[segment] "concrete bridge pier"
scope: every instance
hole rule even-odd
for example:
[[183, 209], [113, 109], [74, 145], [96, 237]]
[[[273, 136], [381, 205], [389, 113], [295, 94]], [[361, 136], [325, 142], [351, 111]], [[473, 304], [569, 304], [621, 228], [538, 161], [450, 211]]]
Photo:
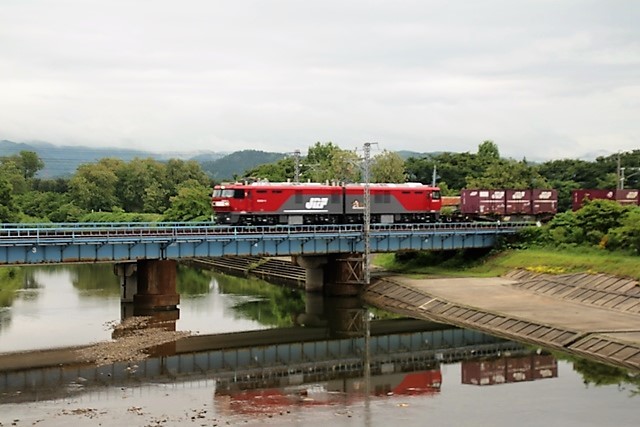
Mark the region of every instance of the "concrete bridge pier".
[[[180, 300], [176, 284], [176, 260], [154, 260], [139, 260], [134, 263], [122, 263], [114, 265], [114, 273], [120, 277], [121, 289], [121, 301], [123, 305], [122, 315], [124, 319], [133, 315], [139, 316], [148, 315], [153, 311], [163, 310], [168, 311], [176, 310]], [[133, 309], [131, 314], [131, 305]]]
[[295, 257], [295, 262], [306, 270], [305, 287], [306, 292], [311, 293], [315, 292], [318, 293], [323, 293], [325, 280], [324, 267], [328, 261], [327, 256], [302, 255]]
[[133, 296], [134, 308], [142, 310], [148, 309], [159, 310], [175, 310], [179, 303], [180, 297], [177, 291], [176, 279], [177, 273], [177, 262], [174, 260], [137, 260], [137, 293]]
[[335, 254], [329, 255], [329, 261], [326, 268], [325, 294], [331, 296], [357, 296], [364, 285], [363, 267], [364, 267], [363, 255], [358, 253], [350, 254]]
[[128, 262], [124, 263], [118, 263], [114, 265], [114, 273], [120, 278], [121, 298], [121, 303], [133, 303], [133, 298], [137, 291], [137, 264], [134, 262]]
[[321, 256], [313, 255], [301, 255], [293, 258], [293, 262], [304, 268], [306, 272], [305, 290], [308, 292], [315, 292], [330, 296], [354, 296], [358, 294], [362, 287], [363, 283], [363, 259], [362, 254], [330, 254]]

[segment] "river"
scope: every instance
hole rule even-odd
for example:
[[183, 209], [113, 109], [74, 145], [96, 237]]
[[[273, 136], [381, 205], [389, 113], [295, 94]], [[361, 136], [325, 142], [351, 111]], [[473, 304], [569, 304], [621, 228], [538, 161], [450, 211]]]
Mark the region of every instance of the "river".
[[[333, 318], [342, 316], [326, 309], [335, 302], [311, 300], [297, 291], [251, 279], [243, 279], [180, 266], [179, 272], [180, 312], [174, 328], [179, 331], [189, 331], [206, 341], [207, 353], [185, 353], [177, 359], [162, 357], [133, 365], [139, 372], [124, 382], [106, 381], [92, 383], [90, 373], [111, 375], [120, 366], [97, 368], [81, 366], [75, 379], [61, 383], [60, 389], [50, 395], [26, 390], [8, 390], [15, 378], [0, 368], [0, 383], [8, 386], [0, 396], [0, 426], [129, 425], [301, 425], [370, 426], [475, 425], [637, 426], [640, 413], [640, 374], [525, 347], [471, 331], [457, 331], [445, 326], [442, 331], [410, 331], [388, 336], [375, 334], [372, 349], [379, 363], [371, 365], [352, 360], [350, 351], [362, 344], [364, 338], [339, 336], [320, 328], [304, 330], [300, 323], [331, 326]], [[118, 280], [109, 264], [67, 266], [24, 267], [3, 282], [0, 297], [0, 355], [83, 345], [111, 339], [112, 327], [122, 319]], [[248, 331], [275, 341], [260, 343], [261, 351], [248, 350], [255, 361], [249, 368], [227, 367], [232, 377], [199, 365], [197, 376], [192, 369], [154, 378], [155, 363], [178, 363], [180, 369], [205, 354], [210, 363], [220, 356], [234, 354], [237, 361], [244, 356], [225, 344], [225, 337], [217, 334]], [[300, 360], [280, 360], [281, 366], [269, 365], [270, 374], [287, 380], [289, 385], [273, 380], [261, 387], [254, 379], [262, 375], [270, 350], [281, 351], [288, 336], [306, 336], [320, 330], [318, 338], [309, 339], [311, 348], [330, 349], [332, 366], [312, 360], [312, 354], [299, 354]], [[437, 352], [408, 348], [385, 356], [385, 344], [409, 336], [442, 341]], [[387, 315], [379, 310], [361, 311], [370, 314], [372, 327], [385, 324]], [[30, 384], [59, 371], [34, 372]], [[507, 375], [523, 362], [542, 365]], [[345, 313], [358, 313], [358, 306], [349, 301]], [[475, 349], [488, 348], [485, 357], [472, 357]], [[337, 367], [352, 367], [343, 375], [336, 372]], [[342, 352], [345, 343], [353, 347]], [[238, 376], [247, 377], [242, 384]]]

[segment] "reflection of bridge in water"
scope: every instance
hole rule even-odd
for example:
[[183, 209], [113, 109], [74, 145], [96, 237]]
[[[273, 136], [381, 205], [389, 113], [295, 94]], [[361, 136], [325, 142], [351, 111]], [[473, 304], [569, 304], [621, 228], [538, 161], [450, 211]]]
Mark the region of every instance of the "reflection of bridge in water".
[[370, 324], [369, 353], [365, 347], [365, 338], [361, 336], [331, 338], [327, 328], [290, 328], [212, 335], [194, 336], [179, 340], [175, 345], [152, 350], [149, 358], [136, 362], [120, 362], [100, 367], [78, 360], [77, 348], [21, 353], [18, 359], [9, 354], [0, 356], [0, 402], [37, 400], [47, 398], [62, 398], [92, 387], [106, 387], [200, 380], [213, 381], [216, 395], [231, 395], [253, 389], [295, 388], [308, 390], [303, 384], [331, 383], [344, 391], [363, 390], [366, 367], [370, 369], [370, 391], [376, 393], [399, 392], [399, 388], [432, 391], [439, 389], [439, 364], [464, 360], [531, 353], [523, 345], [481, 333], [417, 320], [374, 320]]

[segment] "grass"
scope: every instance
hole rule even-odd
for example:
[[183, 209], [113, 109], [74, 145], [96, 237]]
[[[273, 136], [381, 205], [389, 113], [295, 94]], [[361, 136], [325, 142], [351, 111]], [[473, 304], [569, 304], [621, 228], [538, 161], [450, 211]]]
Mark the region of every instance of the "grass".
[[594, 274], [602, 273], [640, 280], [640, 258], [636, 256], [606, 251], [594, 248], [574, 248], [562, 249], [547, 248], [539, 249], [508, 250], [473, 259], [458, 258], [454, 257], [444, 260], [434, 259], [433, 255], [418, 255], [414, 258], [406, 261], [400, 262], [395, 259], [394, 254], [379, 254], [374, 259], [374, 264], [386, 270], [421, 277], [455, 276], [490, 277], [501, 275], [511, 270], [520, 268], [542, 273], [557, 274], [585, 272]]

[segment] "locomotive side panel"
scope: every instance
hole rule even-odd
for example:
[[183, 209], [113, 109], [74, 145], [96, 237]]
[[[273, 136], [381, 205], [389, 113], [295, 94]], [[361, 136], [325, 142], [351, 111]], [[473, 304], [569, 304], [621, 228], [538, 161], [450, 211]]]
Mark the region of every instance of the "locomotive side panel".
[[[439, 188], [419, 185], [403, 184], [390, 185], [371, 185], [370, 192], [372, 221], [385, 223], [404, 222], [421, 222], [434, 221], [438, 219], [441, 206]], [[345, 189], [345, 214], [347, 222], [358, 220], [364, 213], [365, 206], [364, 199], [364, 187], [360, 185], [347, 185]]]
[[287, 215], [296, 214], [321, 214], [340, 215], [343, 211], [343, 201], [341, 187], [333, 187], [311, 188], [297, 188], [287, 189], [288, 200], [276, 210], [278, 214], [283, 214]]

